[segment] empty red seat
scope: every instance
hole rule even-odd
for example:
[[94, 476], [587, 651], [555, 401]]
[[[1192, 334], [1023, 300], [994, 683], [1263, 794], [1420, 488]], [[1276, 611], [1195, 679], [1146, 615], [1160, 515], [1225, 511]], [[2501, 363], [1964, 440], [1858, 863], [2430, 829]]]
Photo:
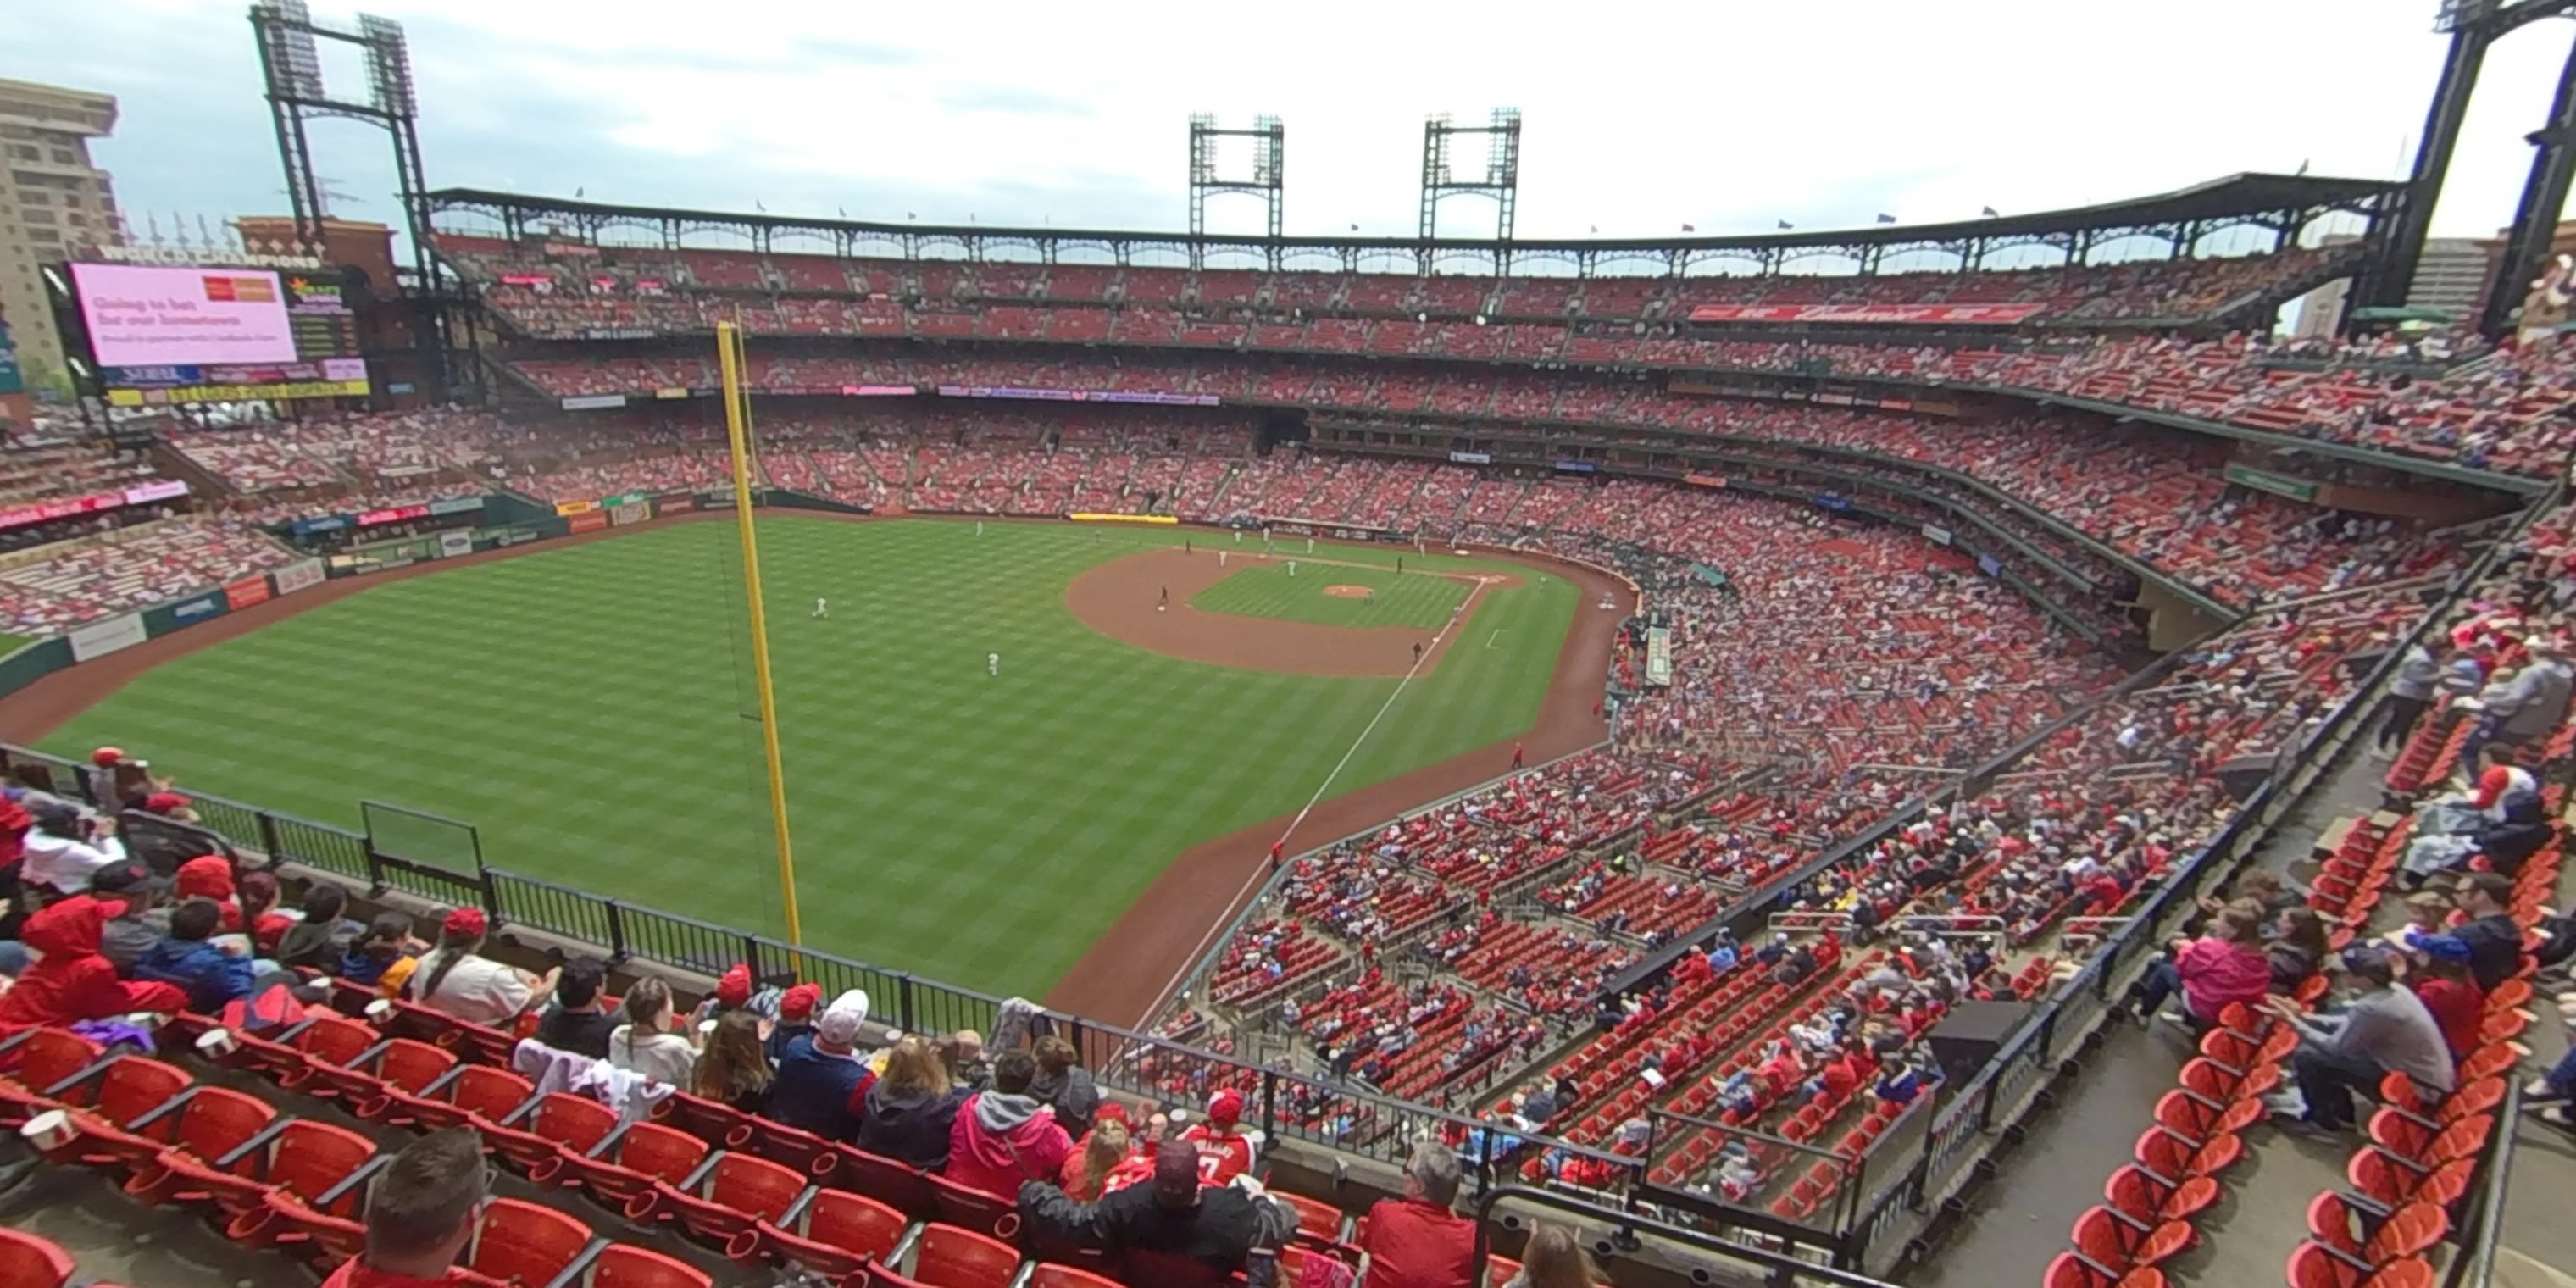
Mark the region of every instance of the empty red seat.
[[104, 1049], [96, 1043], [64, 1029], [38, 1027], [0, 1048], [0, 1127], [16, 1128], [37, 1112], [52, 1105], [47, 1089], [63, 1082], [104, 1057]]
[[617, 1127], [617, 1113], [596, 1101], [559, 1091], [540, 1097], [504, 1123], [482, 1125], [479, 1129], [485, 1143], [521, 1172], [530, 1172], [564, 1150], [585, 1154]]
[[276, 1111], [263, 1101], [239, 1092], [213, 1087], [192, 1087], [135, 1120], [124, 1130], [105, 1129], [93, 1120], [83, 1124], [80, 1137], [57, 1156], [69, 1156], [91, 1166], [112, 1165], [130, 1168], [147, 1167], [170, 1147], [207, 1163], [224, 1157], [259, 1134], [276, 1116]]
[[[1047, 1263], [1042, 1263], [1035, 1267], [1030, 1282], [1030, 1288], [1125, 1288], [1118, 1281], [1084, 1270]], [[1500, 1280], [1493, 1287], [1500, 1288]]]
[[931, 1219], [937, 1212], [937, 1196], [927, 1173], [898, 1160], [847, 1145], [835, 1146], [836, 1165], [830, 1175], [830, 1183], [874, 1198], [917, 1220]]
[[911, 1278], [928, 1288], [1009, 1288], [1021, 1261], [1017, 1250], [1008, 1243], [966, 1229], [935, 1223], [925, 1227], [915, 1249]]
[[2160, 1270], [2148, 1267], [2120, 1273], [2089, 1264], [2078, 1253], [2059, 1253], [2043, 1273], [2043, 1288], [2164, 1288], [2165, 1280]]
[[933, 1190], [937, 1221], [978, 1232], [1008, 1236], [1008, 1228], [1003, 1223], [1005, 1218], [1013, 1218], [1016, 1210], [1016, 1200], [991, 1195], [972, 1187], [963, 1185], [936, 1174], [926, 1177]]
[[74, 1270], [73, 1258], [52, 1242], [30, 1234], [0, 1228], [0, 1288], [61, 1288], [68, 1283]]
[[558, 1279], [554, 1288], [710, 1288], [712, 1277], [683, 1262], [651, 1250], [622, 1244], [609, 1244], [580, 1268], [579, 1273], [567, 1283]]
[[536, 1184], [578, 1185], [605, 1206], [620, 1210], [659, 1181], [676, 1185], [684, 1182], [710, 1153], [707, 1143], [678, 1129], [647, 1122], [637, 1122], [619, 1128], [587, 1154], [561, 1150], [530, 1171], [529, 1179]]
[[477, 1064], [459, 1064], [420, 1095], [396, 1093], [392, 1120], [408, 1122], [425, 1131], [461, 1126], [479, 1126], [502, 1122], [534, 1096], [533, 1083], [509, 1070]]
[[492, 1199], [460, 1262], [465, 1269], [499, 1281], [536, 1285], [547, 1284], [571, 1266], [592, 1241], [589, 1227], [574, 1217], [531, 1203], [509, 1199]]
[[658, 1182], [629, 1202], [624, 1211], [629, 1220], [643, 1222], [674, 1218], [690, 1233], [723, 1248], [760, 1222], [777, 1223], [810, 1185], [804, 1173], [746, 1153], [717, 1152], [680, 1184]]
[[729, 1258], [742, 1263], [764, 1256], [789, 1261], [831, 1279], [849, 1275], [872, 1262], [884, 1262], [894, 1253], [910, 1223], [902, 1212], [866, 1196], [838, 1189], [817, 1188], [776, 1223], [762, 1222], [735, 1238], [726, 1250]]

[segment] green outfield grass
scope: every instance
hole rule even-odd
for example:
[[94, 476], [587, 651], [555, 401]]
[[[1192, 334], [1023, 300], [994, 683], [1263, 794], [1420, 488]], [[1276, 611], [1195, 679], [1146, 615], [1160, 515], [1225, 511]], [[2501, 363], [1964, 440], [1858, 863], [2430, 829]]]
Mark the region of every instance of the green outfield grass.
[[[1083, 568], [1180, 535], [1043, 525], [902, 521], [862, 524], [783, 515], [760, 523], [804, 926], [814, 946], [1000, 993], [1041, 994], [1187, 845], [1300, 809], [1394, 690], [1396, 682], [1273, 675], [1167, 659], [1090, 632], [1063, 607], [1062, 589]], [[155, 669], [45, 741], [67, 755], [107, 742], [139, 751], [186, 786], [354, 827], [361, 796], [478, 823], [492, 864], [711, 921], [773, 931], [781, 926], [731, 524], [687, 524], [388, 584]], [[1571, 583], [1551, 577], [1481, 598], [1469, 627], [1492, 647], [1460, 648], [1405, 691], [1336, 781], [1339, 793], [1515, 735], [1532, 725], [1577, 598]], [[1330, 557], [1391, 566], [1397, 552], [1335, 547]], [[1493, 566], [1403, 551], [1408, 566]], [[1002, 654], [999, 678], [985, 675], [986, 653]]]
[[[1294, 576], [1287, 561], [1248, 566], [1207, 587], [1191, 599], [1190, 606], [1199, 610], [1347, 627], [1405, 627], [1433, 630], [1443, 626], [1470, 590], [1465, 583], [1416, 571], [1419, 555], [1403, 574], [1388, 567], [1357, 567], [1298, 561]], [[1339, 585], [1366, 586], [1376, 591], [1375, 599], [1329, 595], [1326, 588]], [[1340, 559], [1337, 553], [1327, 552], [1325, 558]]]

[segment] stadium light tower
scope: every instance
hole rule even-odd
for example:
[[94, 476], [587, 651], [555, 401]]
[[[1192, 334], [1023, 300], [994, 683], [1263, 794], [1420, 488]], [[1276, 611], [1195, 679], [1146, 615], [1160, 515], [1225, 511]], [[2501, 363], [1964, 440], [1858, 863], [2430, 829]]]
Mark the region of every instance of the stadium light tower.
[[[1418, 236], [1426, 241], [1436, 238], [1438, 203], [1451, 196], [1478, 195], [1494, 198], [1498, 208], [1495, 240], [1498, 247], [1507, 246], [1513, 238], [1520, 156], [1521, 114], [1516, 107], [1493, 108], [1486, 126], [1457, 126], [1447, 113], [1434, 114], [1425, 121]], [[1452, 167], [1451, 140], [1457, 136], [1485, 135], [1486, 163], [1482, 180], [1457, 179]]]
[[[365, 121], [385, 129], [392, 139], [399, 194], [416, 270], [426, 283], [433, 271], [421, 157], [416, 128], [417, 100], [404, 31], [398, 22], [361, 14], [355, 32], [314, 23], [305, 0], [266, 0], [249, 8], [298, 238], [319, 247], [328, 199], [327, 183], [315, 171], [307, 137], [307, 121], [334, 117]], [[325, 83], [316, 43], [323, 39], [358, 47], [363, 55], [368, 83], [364, 101], [335, 97]]]
[[[1193, 268], [1202, 266], [1206, 202], [1211, 195], [1242, 193], [1260, 197], [1266, 205], [1269, 267], [1279, 267], [1284, 207], [1284, 125], [1276, 115], [1258, 115], [1250, 129], [1221, 129], [1212, 113], [1195, 113], [1190, 117], [1189, 200], [1190, 263]], [[1228, 177], [1223, 173], [1218, 154], [1220, 138], [1247, 137], [1256, 141], [1249, 177]]]
[[[2374, 248], [2355, 294], [2363, 305], [2401, 307], [2409, 295], [2430, 223], [2487, 51], [2496, 41], [2539, 19], [2576, 14], [2576, 0], [2440, 0], [2434, 28], [2452, 39], [2411, 172], [2393, 212], [2373, 228]], [[2576, 49], [2570, 52], [2548, 126], [2526, 137], [2538, 149], [2518, 212], [2498, 264], [2479, 329], [2490, 337], [2502, 334], [2546, 255], [2554, 227], [2576, 172]]]

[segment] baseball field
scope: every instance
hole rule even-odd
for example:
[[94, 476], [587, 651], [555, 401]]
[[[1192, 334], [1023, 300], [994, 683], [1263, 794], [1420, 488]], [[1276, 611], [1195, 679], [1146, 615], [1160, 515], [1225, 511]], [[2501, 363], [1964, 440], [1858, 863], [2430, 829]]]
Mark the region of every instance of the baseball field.
[[[804, 934], [814, 947], [971, 986], [1033, 995], [1067, 975], [1122, 917], [1163, 899], [1175, 939], [1197, 941], [1300, 810], [1324, 802], [1288, 841], [1292, 853], [1386, 816], [1446, 779], [1451, 791], [1502, 772], [1511, 744], [1580, 693], [1549, 701], [1571, 629], [1603, 616], [1562, 569], [1394, 549], [1283, 542], [1271, 558], [1223, 533], [997, 522], [847, 520], [783, 514], [759, 520]], [[107, 742], [140, 752], [193, 788], [354, 827], [361, 797], [474, 822], [493, 865], [723, 924], [782, 929], [735, 537], [730, 521], [679, 521], [311, 591], [315, 604], [266, 606], [146, 645], [181, 644], [113, 689], [57, 727], [0, 731], [70, 756]], [[95, 662], [43, 682], [78, 685]]]

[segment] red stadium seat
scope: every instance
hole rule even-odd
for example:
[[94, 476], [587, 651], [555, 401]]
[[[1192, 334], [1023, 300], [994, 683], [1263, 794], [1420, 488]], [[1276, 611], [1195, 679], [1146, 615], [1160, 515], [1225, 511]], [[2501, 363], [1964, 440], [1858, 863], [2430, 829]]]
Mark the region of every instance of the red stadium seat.
[[1019, 1253], [1010, 1244], [961, 1228], [935, 1223], [925, 1226], [915, 1248], [911, 1278], [928, 1288], [1009, 1288], [1020, 1263]]
[[520, 1200], [492, 1199], [460, 1262], [463, 1268], [499, 1281], [546, 1285], [572, 1265], [592, 1241], [589, 1226], [566, 1214]]
[[872, 1263], [885, 1261], [892, 1255], [910, 1224], [902, 1212], [862, 1195], [830, 1188], [816, 1188], [778, 1223], [760, 1222], [755, 1229], [737, 1235], [726, 1251], [729, 1258], [742, 1263], [764, 1256], [788, 1261], [830, 1278], [850, 1275]]
[[530, 1170], [528, 1180], [539, 1185], [579, 1186], [603, 1205], [619, 1211], [638, 1196], [650, 1191], [655, 1183], [682, 1184], [710, 1152], [706, 1143], [678, 1129], [639, 1121], [619, 1128], [587, 1154], [559, 1151]]
[[709, 1288], [713, 1281], [709, 1275], [671, 1257], [643, 1248], [612, 1243], [599, 1251], [568, 1284], [559, 1278], [551, 1288]]
[[717, 1152], [680, 1184], [657, 1181], [629, 1202], [624, 1211], [629, 1220], [641, 1222], [676, 1219], [686, 1231], [721, 1248], [762, 1222], [777, 1223], [810, 1185], [804, 1174], [750, 1154]]
[[33, 1235], [0, 1228], [0, 1288], [65, 1288], [75, 1269], [72, 1258], [52, 1242]]
[[479, 1129], [487, 1146], [520, 1171], [529, 1173], [564, 1150], [587, 1153], [617, 1126], [617, 1114], [598, 1102], [558, 1091], [539, 1098], [504, 1123], [482, 1125]]

